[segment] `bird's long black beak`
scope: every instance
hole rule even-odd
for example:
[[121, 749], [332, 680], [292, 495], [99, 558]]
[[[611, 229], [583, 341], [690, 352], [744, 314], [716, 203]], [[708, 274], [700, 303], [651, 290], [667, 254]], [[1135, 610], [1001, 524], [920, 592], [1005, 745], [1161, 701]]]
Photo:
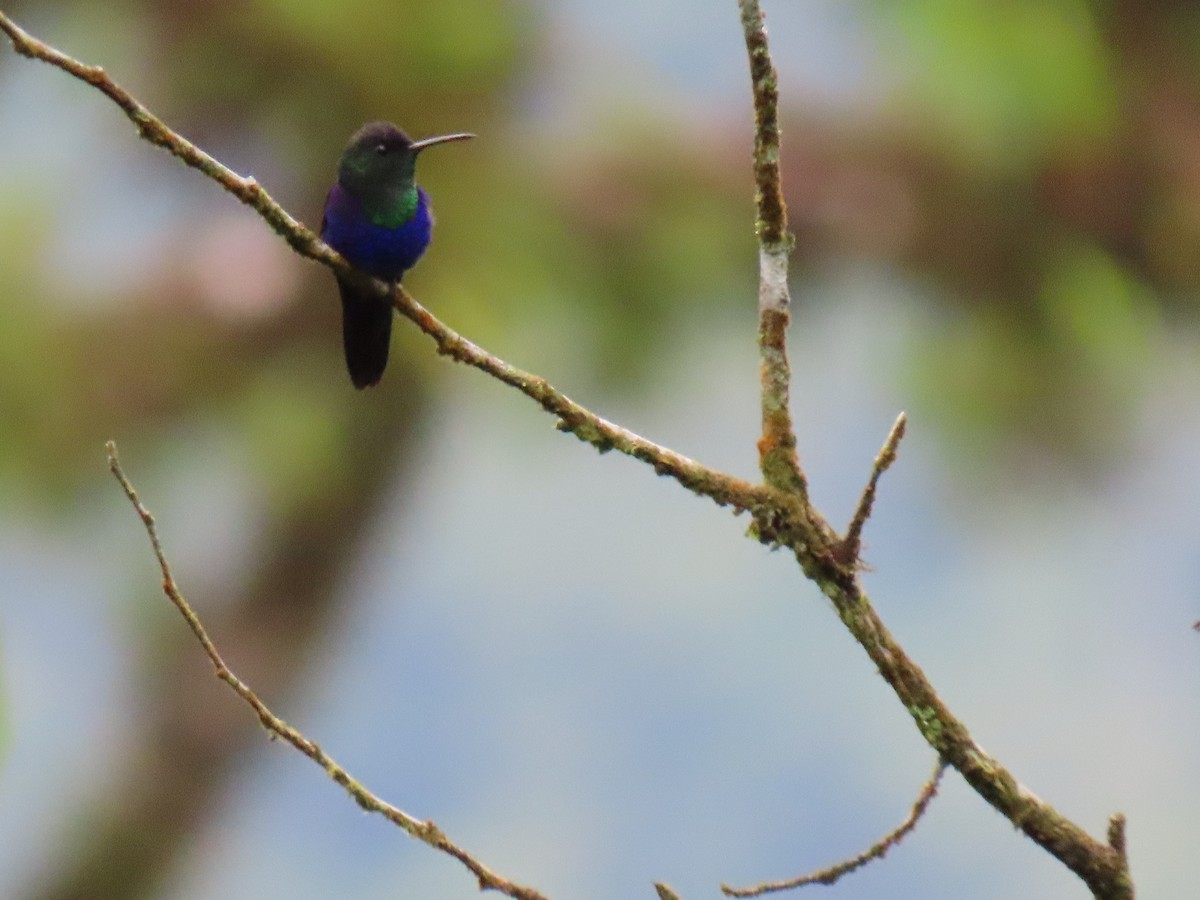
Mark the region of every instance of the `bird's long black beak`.
[[439, 136], [431, 137], [411, 143], [409, 150], [418, 151], [437, 144], [466, 140], [476, 137], [471, 133], [452, 133]]

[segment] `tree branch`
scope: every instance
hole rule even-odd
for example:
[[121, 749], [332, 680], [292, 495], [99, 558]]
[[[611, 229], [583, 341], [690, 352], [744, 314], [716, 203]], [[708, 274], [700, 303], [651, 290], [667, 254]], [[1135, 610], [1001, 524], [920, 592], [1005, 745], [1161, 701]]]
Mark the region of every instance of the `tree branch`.
[[495, 873], [449, 839], [433, 821], [420, 821], [376, 796], [355, 779], [318, 745], [274, 714], [249, 686], [239, 679], [227, 665], [195, 612], [179, 590], [158, 534], [154, 517], [141, 501], [120, 464], [115, 443], [110, 440], [105, 446], [109, 468], [140, 518], [149, 538], [162, 575], [162, 590], [183, 617], [215, 669], [215, 674], [253, 709], [262, 725], [271, 736], [281, 738], [324, 769], [331, 779], [338, 784], [366, 811], [380, 814], [411, 836], [438, 850], [459, 860], [478, 880], [481, 890], [496, 890], [517, 900], [547, 900], [534, 889], [516, 884]]
[[755, 115], [755, 135], [753, 156], [757, 209], [756, 230], [760, 244], [759, 327], [762, 433], [758, 443], [761, 470], [768, 485], [807, 498], [807, 483], [796, 453], [797, 442], [789, 406], [791, 374], [787, 350], [787, 330], [790, 323], [788, 276], [788, 260], [794, 240], [787, 230], [787, 214], [782, 192], [779, 163], [780, 133], [778, 118], [778, 78], [769, 54], [764, 19], [757, 0], [739, 0], [742, 26], [749, 59]]

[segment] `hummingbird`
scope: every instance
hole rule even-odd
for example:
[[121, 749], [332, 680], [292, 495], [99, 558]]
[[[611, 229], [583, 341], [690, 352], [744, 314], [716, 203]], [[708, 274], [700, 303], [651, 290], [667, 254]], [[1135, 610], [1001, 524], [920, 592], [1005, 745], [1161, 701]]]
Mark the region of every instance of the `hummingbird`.
[[[473, 133], [454, 133], [413, 141], [393, 123], [377, 121], [366, 124], [353, 134], [340, 159], [337, 180], [327, 195], [321, 229], [322, 239], [361, 271], [388, 282], [399, 283], [404, 273], [416, 264], [430, 243], [434, 219], [427, 193], [414, 181], [417, 155], [429, 146], [473, 138]], [[393, 310], [386, 296], [354, 284], [339, 274], [337, 278], [343, 311], [343, 345], [350, 378], [358, 390], [378, 383], [387, 365]]]

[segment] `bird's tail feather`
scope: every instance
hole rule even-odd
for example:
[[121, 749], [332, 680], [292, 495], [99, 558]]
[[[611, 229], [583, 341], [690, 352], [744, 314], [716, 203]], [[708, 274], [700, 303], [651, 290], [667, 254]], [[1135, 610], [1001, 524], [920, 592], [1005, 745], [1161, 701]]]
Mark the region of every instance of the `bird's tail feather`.
[[352, 285], [339, 277], [338, 282], [343, 310], [343, 340], [346, 362], [353, 385], [359, 389], [378, 384], [387, 365], [393, 314], [393, 309], [386, 299]]

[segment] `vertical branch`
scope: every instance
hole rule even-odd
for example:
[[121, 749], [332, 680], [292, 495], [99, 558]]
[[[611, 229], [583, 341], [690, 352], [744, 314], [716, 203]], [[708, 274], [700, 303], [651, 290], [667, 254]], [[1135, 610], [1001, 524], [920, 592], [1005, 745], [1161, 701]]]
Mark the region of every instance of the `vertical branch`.
[[787, 229], [786, 205], [783, 200], [779, 165], [780, 133], [778, 118], [778, 78], [769, 53], [764, 17], [757, 0], [738, 0], [749, 60], [755, 113], [754, 167], [757, 210], [756, 229], [760, 247], [759, 336], [762, 420], [762, 435], [758, 443], [761, 470], [767, 485], [806, 497], [807, 485], [796, 454], [796, 438], [789, 407], [791, 373], [786, 344], [790, 301], [788, 286], [788, 260], [793, 240]]

